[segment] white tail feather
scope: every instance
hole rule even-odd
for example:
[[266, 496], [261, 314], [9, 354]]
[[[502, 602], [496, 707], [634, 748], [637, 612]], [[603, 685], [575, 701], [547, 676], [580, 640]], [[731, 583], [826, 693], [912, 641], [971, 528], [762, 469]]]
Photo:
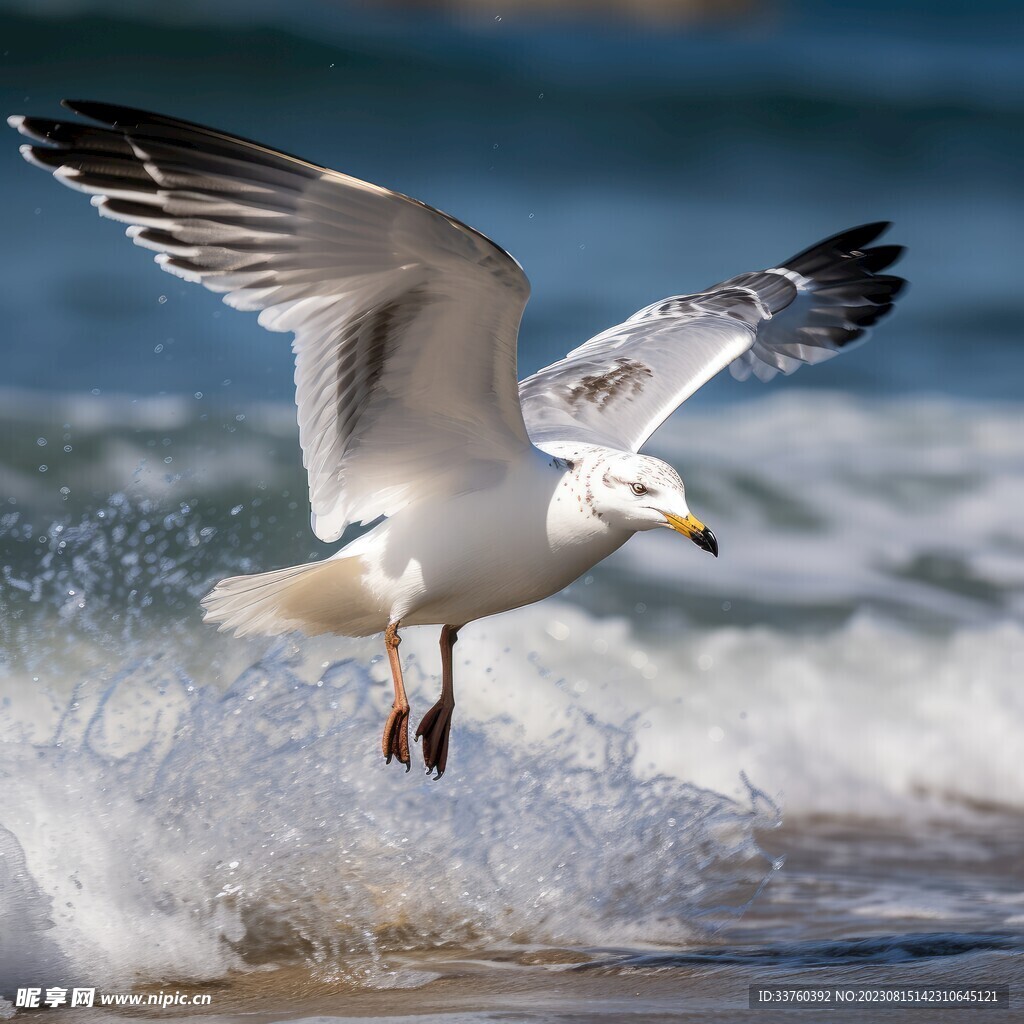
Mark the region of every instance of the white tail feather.
[[349, 636], [370, 635], [384, 628], [388, 621], [387, 611], [367, 592], [362, 583], [363, 567], [361, 558], [353, 556], [286, 568], [262, 574], [235, 577], [223, 580], [203, 599], [204, 621], [217, 624], [219, 631], [233, 631], [236, 636], [274, 636], [294, 630], [309, 635], [332, 633]]

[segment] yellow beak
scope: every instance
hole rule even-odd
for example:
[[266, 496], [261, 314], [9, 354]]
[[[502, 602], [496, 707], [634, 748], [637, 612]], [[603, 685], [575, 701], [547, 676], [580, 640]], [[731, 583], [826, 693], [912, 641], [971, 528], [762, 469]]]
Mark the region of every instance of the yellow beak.
[[711, 553], [717, 558], [719, 550], [717, 539], [711, 530], [692, 515], [681, 517], [659, 510], [666, 520], [668, 526], [692, 540], [698, 547]]

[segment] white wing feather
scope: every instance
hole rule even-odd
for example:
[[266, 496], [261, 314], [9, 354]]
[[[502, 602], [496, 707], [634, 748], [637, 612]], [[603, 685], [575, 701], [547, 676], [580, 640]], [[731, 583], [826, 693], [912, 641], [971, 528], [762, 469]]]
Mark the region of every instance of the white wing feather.
[[100, 214], [127, 223], [134, 243], [155, 250], [161, 268], [223, 294], [226, 303], [240, 310], [260, 310], [259, 323], [269, 330], [294, 333], [298, 419], [316, 535], [327, 542], [338, 538], [348, 523], [387, 515], [436, 489], [457, 490], [488, 465], [494, 472], [529, 444], [516, 389], [516, 337], [530, 286], [517, 263], [485, 237], [441, 213], [404, 196], [212, 129], [128, 108], [76, 102], [71, 107], [104, 125], [18, 117], [11, 124], [42, 145], [23, 146], [23, 155], [68, 186], [91, 194]]
[[720, 316], [702, 309], [693, 297], [687, 297], [685, 310], [673, 306], [669, 312], [658, 312], [660, 305], [643, 310], [570, 352], [566, 357], [521, 382], [520, 393], [524, 415], [533, 442], [541, 447], [566, 443], [596, 444], [635, 452], [683, 400], [753, 345], [757, 314], [751, 294], [735, 295], [737, 309], [748, 310], [749, 321]]

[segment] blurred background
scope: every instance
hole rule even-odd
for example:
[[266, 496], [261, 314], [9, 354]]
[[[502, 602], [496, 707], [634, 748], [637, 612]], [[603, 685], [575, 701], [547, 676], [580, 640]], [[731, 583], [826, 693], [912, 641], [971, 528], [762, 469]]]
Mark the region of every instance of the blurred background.
[[[245, 135], [422, 199], [479, 228], [520, 259], [534, 286], [522, 333], [523, 375], [658, 297], [694, 290], [750, 267], [769, 266], [823, 236], [858, 222], [893, 219], [913, 288], [881, 343], [772, 388], [840, 389], [872, 394], [933, 393], [1004, 399], [1019, 397], [1016, 292], [1021, 194], [1021, 18], [1012, 0], [966, 4], [668, 0], [530, 5], [481, 2], [398, 5], [239, 3], [146, 5], [65, 1], [5, 4], [0, 86], [5, 111], [51, 114], [65, 94], [146, 106]], [[2, 293], [8, 351], [2, 384], [12, 387], [223, 395], [227, 375], [234, 397], [284, 399], [290, 395], [290, 355], [283, 341], [153, 270], [85, 205], [19, 165], [14, 136], [0, 158], [8, 213]], [[725, 380], [704, 389], [696, 404], [753, 397]]]
[[[524, 877], [510, 891], [487, 854], [488, 839], [461, 846], [458, 896], [421, 941], [467, 941], [457, 921], [485, 935], [513, 890], [514, 928], [571, 945], [614, 933], [679, 941], [752, 865], [775, 876], [748, 916], [748, 936], [832, 937], [903, 930], [1020, 929], [1024, 711], [1024, 346], [1020, 342], [1024, 24], [1017, 0], [573, 0], [571, 3], [0, 2], [0, 109], [53, 116], [62, 97], [92, 98], [160, 110], [255, 139], [438, 206], [507, 248], [524, 266], [534, 290], [521, 330], [520, 373], [524, 376], [657, 298], [687, 292], [787, 257], [831, 233], [862, 222], [893, 220], [887, 241], [908, 246], [896, 271], [912, 283], [874, 338], [842, 357], [764, 385], [723, 376], [695, 395], [650, 445], [683, 472], [691, 506], [720, 538], [717, 563], [667, 537], [640, 537], [556, 600], [464, 630], [460, 647], [476, 680], [459, 706], [453, 766], [443, 786], [413, 789], [404, 827], [446, 864], [444, 844], [476, 835], [455, 797], [473, 806], [472, 778], [490, 777], [510, 733], [530, 741], [483, 798], [494, 844], [531, 827], [537, 864], [595, 824], [594, 806], [608, 807], [606, 844], [590, 843], [548, 906]], [[392, 785], [378, 780], [373, 715], [345, 747], [370, 779], [355, 797], [311, 778], [363, 705], [319, 704], [322, 669], [342, 654], [370, 666], [376, 647], [282, 647], [210, 636], [196, 601], [215, 579], [329, 554], [310, 533], [293, 408], [288, 340], [157, 268], [81, 197], [20, 161], [13, 131], [0, 149], [0, 725], [8, 776], [22, 780], [6, 822], [35, 886], [17, 892], [61, 907], [71, 867], [125, 839], [69, 828], [56, 855], [29, 824], [74, 812], [62, 779], [93, 778], [97, 793], [82, 799], [80, 814], [130, 807], [132, 861], [147, 872], [132, 896], [94, 878], [95, 902], [57, 923], [61, 956], [105, 967], [158, 972], [163, 961], [139, 967], [139, 941], [112, 945], [99, 923], [114, 914], [123, 939], [173, 890], [185, 905], [208, 907], [229, 882], [237, 915], [175, 918], [180, 949], [167, 955], [179, 975], [229, 968], [238, 952], [224, 952], [222, 935], [257, 934], [260, 913], [283, 918], [304, 902], [277, 885], [265, 851], [293, 858], [293, 885], [317, 892], [316, 872], [343, 836], [359, 865], [382, 856], [373, 829], [342, 820]], [[339, 919], [378, 935], [398, 911], [352, 878], [325, 920], [302, 918], [298, 932], [332, 935]], [[528, 788], [575, 766], [617, 758], [623, 774], [569, 790]], [[635, 824], [719, 820], [725, 832], [678, 837], [677, 847]], [[436, 685], [435, 637], [408, 635], [422, 688]], [[384, 706], [380, 667], [329, 682]], [[205, 863], [181, 892], [166, 850], [167, 820], [178, 821], [179, 863]], [[595, 850], [632, 851], [631, 898], [601, 890], [623, 863]], [[298, 748], [298, 725], [281, 710], [301, 682], [307, 708], [320, 708]], [[277, 832], [260, 817], [221, 814], [222, 804], [281, 807]], [[813, 847], [807, 837], [828, 820], [846, 837]], [[125, 698], [123, 750], [105, 709]], [[757, 831], [784, 813], [781, 847]], [[930, 857], [933, 884], [919, 887], [916, 865]], [[53, 757], [54, 775], [39, 771], [39, 749]]]

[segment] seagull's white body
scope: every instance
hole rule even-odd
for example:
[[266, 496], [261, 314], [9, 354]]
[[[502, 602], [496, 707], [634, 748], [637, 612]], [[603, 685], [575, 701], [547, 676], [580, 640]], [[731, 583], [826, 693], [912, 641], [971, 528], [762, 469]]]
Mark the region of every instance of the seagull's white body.
[[[268, 599], [265, 623], [252, 605], [246, 576], [237, 579], [239, 603], [246, 617], [238, 626], [260, 632], [299, 629], [307, 633], [331, 632], [346, 635], [368, 635], [379, 632], [392, 620], [407, 625], [462, 623], [534, 602], [558, 592], [627, 541], [633, 532], [612, 526], [595, 515], [580, 513], [588, 506], [578, 473], [560, 460], [534, 449], [509, 465], [506, 473], [489, 488], [430, 500], [404, 508], [325, 561], [313, 564], [285, 579]], [[223, 582], [219, 614], [231, 622], [232, 581]]]
[[624, 543], [632, 532], [613, 528], [593, 515], [582, 512], [577, 473], [536, 448], [508, 466], [508, 472], [491, 488], [433, 501], [398, 513], [355, 544], [367, 566], [366, 587], [384, 598], [391, 619], [407, 624], [459, 624], [537, 601], [561, 590]]
[[204, 601], [208, 620], [241, 634], [310, 633], [371, 634], [394, 624], [462, 624], [553, 595], [641, 530], [670, 524], [717, 553], [713, 535], [689, 515], [677, 473], [636, 452], [679, 404], [721, 369], [763, 378], [832, 356], [887, 312], [904, 281], [878, 273], [900, 254], [895, 246], [864, 249], [885, 227], [871, 224], [833, 237], [770, 270], [746, 274], [696, 294], [676, 296], [647, 307], [520, 383], [516, 379], [517, 332], [530, 287], [519, 265], [484, 235], [415, 200], [213, 129], [133, 109], [94, 103], [67, 104], [100, 124], [16, 117], [10, 123], [34, 141], [22, 153], [70, 187], [87, 192], [102, 215], [127, 223], [135, 243], [154, 250], [162, 268], [219, 293], [235, 308], [260, 311], [261, 326], [294, 334], [298, 417], [315, 533], [326, 543], [338, 540], [349, 523], [384, 521], [323, 562], [222, 581]]

